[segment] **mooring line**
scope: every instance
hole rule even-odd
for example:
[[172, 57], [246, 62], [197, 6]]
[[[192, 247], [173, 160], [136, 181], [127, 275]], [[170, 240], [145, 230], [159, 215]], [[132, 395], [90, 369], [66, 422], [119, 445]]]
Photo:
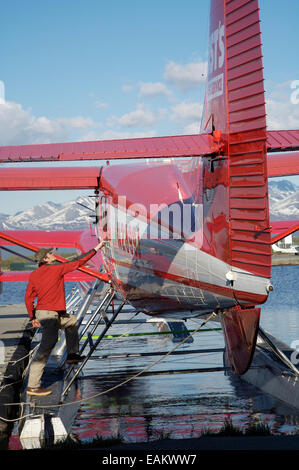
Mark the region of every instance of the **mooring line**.
[[[111, 339], [125, 337], [147, 336], [158, 335], [169, 335], [178, 334], [182, 333], [182, 329], [177, 331], [170, 331], [150, 332], [130, 333], [118, 334], [114, 334], [106, 335], [102, 338], [104, 339]], [[221, 328], [212, 328], [210, 329], [206, 329], [202, 330], [202, 332], [219, 331], [223, 329]], [[185, 330], [184, 332], [192, 333], [193, 332], [198, 331], [196, 330]], [[99, 336], [96, 335], [91, 337], [93, 339], [98, 339]], [[80, 339], [87, 339], [87, 336], [85, 336]]]
[[[64, 407], [66, 406], [78, 404], [78, 403], [93, 399], [108, 393], [117, 389], [140, 376], [147, 371], [156, 365], [167, 357], [174, 351], [187, 341], [190, 336], [192, 336], [196, 333], [214, 317], [217, 315], [213, 312], [197, 329], [192, 332], [179, 343], [175, 347], [169, 351], [163, 356], [157, 360], [150, 364], [142, 370], [120, 383], [108, 389], [93, 395], [86, 397], [67, 403], [62, 403], [54, 405], [38, 405], [37, 407], [40, 409], [44, 409]], [[21, 403], [12, 403], [7, 405], [16, 405]], [[30, 403], [22, 403], [26, 404], [30, 405]]]
[[[192, 336], [196, 333], [214, 317], [217, 315], [213, 312], [197, 329], [192, 332], [179, 343], [171, 350], [169, 351], [163, 356], [134, 375], [130, 377], [124, 381], [106, 390], [91, 396], [82, 398], [68, 403], [63, 403], [52, 405], [38, 405], [38, 408], [41, 409], [57, 408], [75, 404], [86, 401], [86, 400], [90, 400], [108, 393], [122, 386], [140, 376], [148, 370], [150, 369], [170, 355], [171, 353], [177, 349], [183, 344]], [[18, 403], [6, 403], [5, 406], [22, 405], [30, 405], [31, 403], [22, 402]], [[26, 416], [15, 419], [17, 421], [22, 419]]]

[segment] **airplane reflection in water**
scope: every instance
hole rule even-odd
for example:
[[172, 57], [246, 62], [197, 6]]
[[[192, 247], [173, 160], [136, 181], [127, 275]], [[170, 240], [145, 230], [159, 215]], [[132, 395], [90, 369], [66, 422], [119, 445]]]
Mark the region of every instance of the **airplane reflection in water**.
[[[169, 378], [165, 379], [150, 377], [154, 390], [150, 384], [139, 380], [138, 384], [105, 396], [82, 407], [76, 419], [73, 429], [75, 436], [82, 441], [99, 437], [106, 439], [119, 438], [126, 442], [144, 442], [164, 438], [178, 439], [198, 437], [206, 432], [219, 432], [224, 425], [226, 421], [231, 421], [234, 427], [244, 431], [251, 426], [260, 423], [268, 426], [271, 433], [287, 434], [296, 432], [299, 422], [299, 414], [279, 401], [271, 397], [258, 392], [254, 387], [248, 386], [233, 376], [231, 384], [233, 386], [235, 395], [233, 400], [229, 390], [221, 392], [207, 393], [202, 390], [196, 390], [196, 394], [183, 393], [183, 389], [192, 388], [190, 384], [193, 378], [191, 373], [191, 378], [185, 376], [180, 387], [180, 380], [176, 377], [175, 387], [179, 390], [176, 397], [169, 389], [174, 385]], [[84, 386], [88, 394], [96, 393], [105, 388], [105, 381], [86, 378]], [[158, 387], [165, 391], [165, 395], [158, 397]], [[173, 403], [177, 397], [177, 403]]]

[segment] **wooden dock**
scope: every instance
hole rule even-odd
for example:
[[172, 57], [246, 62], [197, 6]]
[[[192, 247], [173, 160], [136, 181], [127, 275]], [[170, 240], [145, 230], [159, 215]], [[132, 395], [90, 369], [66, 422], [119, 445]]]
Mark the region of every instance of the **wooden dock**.
[[24, 331], [31, 327], [29, 323], [29, 318], [24, 304], [16, 304], [12, 305], [0, 305], [0, 344], [1, 348], [0, 359], [0, 383], [1, 385], [4, 373], [7, 366], [7, 362], [11, 361], [14, 354], [24, 334]]
[[22, 384], [22, 375], [28, 363], [28, 354], [30, 350], [31, 342], [34, 333], [24, 304], [13, 304], [9, 305], [0, 306], [0, 418], [0, 445], [3, 445], [8, 439], [13, 426], [12, 420], [17, 416], [18, 410], [18, 406], [7, 406], [7, 403], [15, 403], [19, 402], [19, 395]]

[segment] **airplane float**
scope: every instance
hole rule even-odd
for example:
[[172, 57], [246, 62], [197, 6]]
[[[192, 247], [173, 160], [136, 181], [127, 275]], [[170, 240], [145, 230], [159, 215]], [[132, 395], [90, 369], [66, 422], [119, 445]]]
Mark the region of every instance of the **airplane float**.
[[[93, 189], [95, 193], [95, 222], [97, 238], [108, 240], [106, 246], [89, 264], [74, 275], [77, 280], [98, 278], [111, 284], [117, 293], [130, 304], [152, 317], [185, 319], [204, 316], [214, 311], [221, 320], [230, 367], [238, 375], [244, 374], [250, 366], [255, 348], [262, 305], [271, 291], [271, 266], [272, 244], [299, 229], [299, 221], [271, 222], [269, 218], [268, 177], [299, 174], [299, 130], [267, 131], [258, 0], [211, 0], [208, 73], [201, 131], [198, 135], [188, 135], [118, 140], [0, 147], [0, 185], [2, 191], [76, 189]], [[83, 253], [95, 245], [97, 240], [90, 230], [79, 232], [3, 231], [0, 235], [1, 245], [19, 245], [36, 251], [41, 246], [74, 247]], [[58, 167], [57, 162], [95, 160], [94, 167]], [[1, 273], [1, 282], [27, 279], [28, 273]], [[17, 163], [45, 162], [45, 167], [17, 168]], [[116, 165], [105, 164], [112, 159], [126, 161]], [[15, 163], [14, 167], [5, 167], [5, 163]], [[101, 265], [105, 268], [104, 272], [98, 272]]]
[[284, 244], [282, 245], [274, 243], [273, 242], [272, 248], [273, 252], [280, 253], [292, 254], [296, 255], [299, 254], [299, 246], [293, 244], [293, 239], [292, 235], [290, 235], [284, 239]]
[[284, 253], [298, 255], [299, 253], [299, 246], [293, 246], [289, 248], [284, 248], [277, 246], [279, 245], [273, 244], [272, 247], [274, 252], [280, 253]]

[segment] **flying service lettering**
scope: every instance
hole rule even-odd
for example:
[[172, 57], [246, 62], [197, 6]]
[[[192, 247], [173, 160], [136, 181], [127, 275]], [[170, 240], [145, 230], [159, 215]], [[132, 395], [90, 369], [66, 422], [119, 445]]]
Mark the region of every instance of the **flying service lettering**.
[[225, 52], [224, 43], [224, 25], [219, 21], [218, 27], [210, 36], [209, 60], [209, 73], [213, 73], [217, 71], [217, 69], [221, 69], [224, 63]]
[[219, 73], [223, 67], [224, 63], [225, 54], [224, 39], [224, 23], [223, 25], [220, 20], [218, 26], [215, 30], [210, 36], [209, 61], [209, 80], [207, 84], [207, 97], [208, 101], [209, 101], [222, 95], [224, 88], [224, 76], [223, 72]]

